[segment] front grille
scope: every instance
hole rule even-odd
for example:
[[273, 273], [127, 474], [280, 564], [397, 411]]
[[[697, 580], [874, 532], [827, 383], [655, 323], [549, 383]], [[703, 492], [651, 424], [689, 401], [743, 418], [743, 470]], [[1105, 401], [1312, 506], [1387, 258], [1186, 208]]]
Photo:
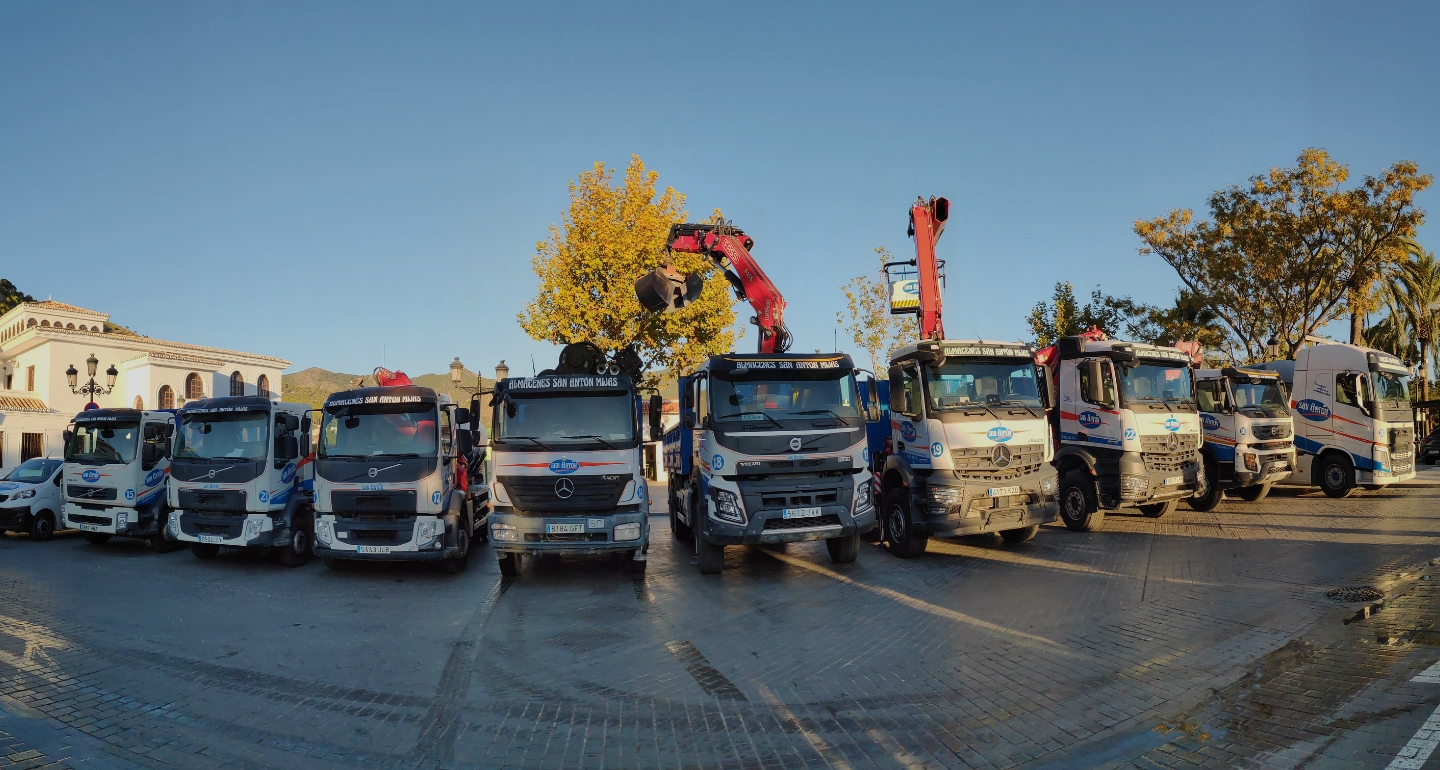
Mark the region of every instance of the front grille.
[[779, 531], [831, 526], [840, 526], [840, 521], [838, 515], [821, 515], [823, 516], [798, 519], [771, 518], [765, 521], [763, 531]]
[[1196, 464], [1193, 451], [1189, 453], [1162, 454], [1143, 452], [1142, 456], [1146, 470], [1152, 472], [1172, 472], [1181, 471]]
[[201, 533], [206, 534], [223, 536], [228, 538], [230, 535], [230, 526], [222, 524], [201, 524], [198, 528]]
[[417, 496], [415, 490], [401, 491], [331, 491], [331, 509], [338, 514], [375, 513], [406, 516], [414, 515], [417, 510]]
[[1273, 441], [1271, 442], [1262, 442], [1252, 445], [1253, 449], [1261, 451], [1282, 450], [1288, 449], [1292, 447], [1291, 441]]
[[108, 487], [91, 487], [72, 485], [67, 485], [67, 494], [70, 498], [93, 500], [110, 500], [112, 501], [117, 499], [117, 489]]
[[1043, 462], [1043, 445], [1038, 444], [1008, 446], [1011, 453], [1009, 464], [1003, 468], [997, 466], [994, 455], [996, 451], [994, 447], [980, 447], [956, 449], [952, 450], [952, 459], [954, 463], [957, 477], [961, 479], [982, 482], [996, 482], [1021, 478], [1038, 470]]
[[[1148, 454], [1187, 454], [1199, 448], [1200, 440], [1199, 435], [1192, 435], [1168, 434], [1148, 435], [1141, 437], [1141, 451]], [[1177, 440], [1176, 448], [1172, 451], [1169, 447], [1168, 443], [1171, 436], [1175, 436]]]
[[1280, 424], [1273, 425], [1259, 425], [1253, 427], [1253, 435], [1256, 440], [1263, 441], [1285, 439], [1291, 437], [1291, 426]]
[[112, 518], [67, 513], [66, 517], [68, 521], [75, 523], [109, 526], [112, 522]]
[[526, 511], [607, 511], [615, 508], [626, 485], [631, 479], [631, 474], [617, 474], [609, 477], [590, 475], [530, 477], [524, 476], [503, 476], [497, 478], [516, 507]]
[[525, 542], [607, 542], [607, 533], [601, 532], [593, 533], [525, 533]]
[[345, 530], [337, 530], [337, 538], [341, 541], [356, 545], [398, 545], [408, 542], [413, 531], [409, 528], [401, 530], [386, 528], [362, 529], [357, 528]]
[[761, 494], [761, 506], [768, 507], [831, 505], [836, 504], [838, 500], [838, 492], [830, 490], [830, 492], [798, 494]]
[[179, 506], [182, 510], [209, 511], [244, 511], [246, 507], [246, 494], [244, 490], [215, 490], [181, 489], [178, 494]]
[[1410, 428], [1389, 429], [1389, 443], [1391, 453], [1402, 453], [1413, 451], [1414, 441], [1414, 431]]

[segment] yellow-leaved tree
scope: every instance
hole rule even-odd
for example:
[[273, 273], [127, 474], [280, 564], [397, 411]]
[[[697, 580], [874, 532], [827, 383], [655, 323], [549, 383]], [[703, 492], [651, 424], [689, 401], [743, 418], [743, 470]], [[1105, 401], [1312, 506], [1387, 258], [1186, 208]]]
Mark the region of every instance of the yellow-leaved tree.
[[[686, 222], [685, 197], [668, 187], [656, 195], [657, 172], [647, 171], [640, 157], [632, 156], [621, 183], [613, 184], [614, 171], [601, 162], [569, 183], [570, 205], [560, 226], [551, 225], [549, 239], [537, 243], [532, 265], [540, 281], [537, 294], [518, 317], [521, 327], [534, 339], [561, 344], [589, 341], [609, 354], [634, 342], [654, 385], [672, 379], [675, 371], [690, 368], [708, 356], [730, 351], [734, 342], [733, 324], [735, 316], [729, 284], [708, 259], [696, 254], [667, 253], [665, 240], [671, 225]], [[662, 315], [642, 308], [634, 293], [635, 280], [668, 260], [681, 273], [702, 275], [706, 281], [700, 297], [682, 310]], [[710, 221], [721, 216], [717, 209]]]
[[884, 264], [894, 260], [884, 246], [873, 249], [879, 257], [880, 267], [878, 274], [855, 277], [841, 287], [846, 299], [847, 309], [837, 313], [837, 320], [858, 347], [868, 353], [872, 370], [881, 376], [888, 363], [890, 353], [898, 347], [914, 340], [918, 335], [917, 324], [910, 315], [890, 315], [889, 310], [889, 285], [885, 277]]

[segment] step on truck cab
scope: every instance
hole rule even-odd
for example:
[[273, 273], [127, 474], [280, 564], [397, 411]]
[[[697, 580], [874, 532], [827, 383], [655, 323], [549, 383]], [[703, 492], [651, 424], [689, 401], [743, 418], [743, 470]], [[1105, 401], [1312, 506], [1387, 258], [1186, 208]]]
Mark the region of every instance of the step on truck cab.
[[1053, 410], [1052, 423], [1058, 430], [1061, 442], [1054, 461], [1060, 477], [1060, 517], [1071, 530], [1090, 531], [1101, 527], [1106, 510], [1137, 507], [1144, 516], [1159, 517], [1174, 509], [1180, 501], [1205, 492], [1200, 456], [1200, 419], [1195, 398], [1192, 355], [1178, 348], [1071, 336], [1061, 338], [1056, 345], [1057, 408]]
[[0, 535], [7, 531], [26, 532], [34, 542], [50, 540], [59, 524], [62, 507], [63, 460], [55, 457], [36, 457], [25, 461], [16, 467], [0, 481]]
[[348, 561], [431, 561], [452, 574], [467, 568], [476, 519], [467, 496], [463, 457], [470, 452], [469, 411], [428, 387], [403, 385], [358, 388], [329, 395], [321, 408], [321, 426], [314, 465], [315, 553], [332, 569]]
[[[493, 505], [490, 526], [491, 543], [504, 576], [518, 576], [525, 555], [616, 555], [627, 572], [643, 573], [647, 566], [649, 539], [649, 496], [643, 471], [640, 395], [633, 379], [623, 374], [556, 373], [548, 371], [534, 377], [499, 380], [491, 398], [492, 424], [487, 474]], [[659, 422], [658, 404], [650, 409], [652, 428]]]
[[95, 409], [79, 413], [65, 432], [64, 505], [62, 526], [81, 530], [87, 541], [98, 546], [117, 536], [148, 539], [157, 552], [174, 551], [182, 546], [165, 534], [168, 511], [166, 488], [170, 465], [169, 444], [175, 423], [172, 411], [124, 409]]
[[1286, 387], [1276, 372], [1255, 369], [1226, 368], [1196, 370], [1196, 392], [1203, 437], [1201, 451], [1206, 493], [1189, 499], [1188, 504], [1196, 510], [1207, 511], [1217, 506], [1227, 490], [1249, 503], [1259, 501], [1267, 495], [1272, 485], [1291, 475], [1297, 466], [1293, 439], [1294, 429]]
[[168, 531], [175, 540], [189, 544], [194, 555], [205, 560], [216, 556], [222, 547], [277, 549], [281, 564], [294, 568], [310, 560], [313, 542], [313, 461], [309, 405], [277, 402], [258, 395], [201, 399], [188, 402], [176, 414], [176, 428], [171, 448]]
[[924, 553], [930, 535], [966, 535], [997, 532], [1008, 542], [1022, 542], [1035, 536], [1040, 525], [1055, 520], [1057, 513], [1057, 479], [1051, 462], [1053, 449], [1047, 422], [1043, 372], [1035, 365], [1033, 348], [1025, 344], [976, 340], [922, 341], [899, 348], [892, 356], [888, 376], [890, 447], [881, 467], [881, 533], [891, 552], [906, 559]]
[[1297, 470], [1285, 483], [1320, 487], [1329, 497], [1346, 498], [1358, 485], [1374, 489], [1415, 478], [1415, 436], [1411, 403], [1412, 370], [1394, 355], [1362, 346], [1328, 342], [1297, 350], [1294, 360], [1266, 362], [1259, 367], [1277, 372], [1289, 386], [1291, 407], [1296, 414], [1294, 439], [1298, 455]]
[[722, 572], [726, 545], [772, 544], [823, 539], [834, 563], [849, 563], [857, 557], [860, 536], [876, 526], [866, 440], [867, 413], [862, 409], [853, 360], [845, 354], [759, 354], [712, 355], [700, 368], [680, 379], [682, 423], [664, 437], [664, 459], [668, 475], [672, 531], [677, 538], [693, 540], [702, 574]]

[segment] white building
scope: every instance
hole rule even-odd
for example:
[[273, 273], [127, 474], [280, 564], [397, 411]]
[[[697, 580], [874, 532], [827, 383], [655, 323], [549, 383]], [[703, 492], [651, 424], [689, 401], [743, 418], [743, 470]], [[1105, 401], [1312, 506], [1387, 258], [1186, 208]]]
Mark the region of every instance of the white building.
[[[88, 360], [95, 358], [94, 383], [104, 392], [93, 399], [102, 408], [170, 409], [197, 398], [230, 395], [265, 395], [279, 399], [282, 372], [291, 362], [273, 357], [103, 331], [109, 315], [53, 301], [23, 303], [0, 316], [0, 475], [32, 456], [59, 456], [63, 454], [61, 434], [74, 415], [83, 410], [92, 398], [79, 391], [91, 382]], [[66, 373], [73, 368], [77, 377], [73, 388]], [[108, 372], [114, 372], [113, 387]]]

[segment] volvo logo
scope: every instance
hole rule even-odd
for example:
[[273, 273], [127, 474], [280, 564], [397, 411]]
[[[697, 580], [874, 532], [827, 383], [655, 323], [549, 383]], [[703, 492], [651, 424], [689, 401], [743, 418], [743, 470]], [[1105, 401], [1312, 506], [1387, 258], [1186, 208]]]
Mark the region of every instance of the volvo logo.
[[1012, 453], [1008, 446], [1002, 445], [996, 445], [992, 451], [992, 462], [995, 467], [1002, 469], [1007, 468], [1012, 463], [1013, 457]]
[[793, 451], [799, 451], [802, 446], [802, 439], [798, 437], [792, 437], [789, 442], [790, 449]]
[[213, 479], [218, 472], [217, 468], [207, 471], [206, 477], [212, 479]]
[[568, 499], [574, 494], [574, 485], [572, 480], [567, 478], [562, 478], [555, 483], [554, 490], [557, 497], [561, 499]]
[[374, 467], [370, 467], [367, 472], [370, 478], [375, 478], [378, 474], [378, 469]]
[[1170, 452], [1176, 452], [1179, 448], [1180, 442], [1177, 434], [1171, 433], [1167, 436], [1165, 448]]

